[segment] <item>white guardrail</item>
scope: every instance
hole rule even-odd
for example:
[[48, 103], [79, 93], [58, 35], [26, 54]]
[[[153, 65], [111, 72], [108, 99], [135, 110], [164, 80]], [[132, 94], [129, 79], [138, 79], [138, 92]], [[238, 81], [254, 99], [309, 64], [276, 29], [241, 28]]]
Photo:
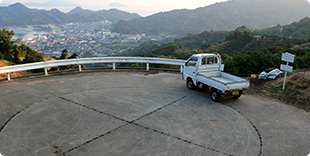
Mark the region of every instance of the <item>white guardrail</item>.
[[186, 61], [185, 60], [173, 59], [158, 58], [144, 57], [95, 57], [91, 58], [81, 58], [73, 59], [57, 60], [44, 62], [40, 62], [24, 64], [11, 66], [0, 67], [0, 74], [7, 74], [7, 80], [10, 80], [10, 73], [37, 69], [45, 69], [45, 75], [48, 75], [48, 71], [47, 68], [59, 66], [74, 65], [79, 65], [79, 71], [81, 72], [82, 70], [81, 65], [84, 64], [106, 63], [112, 63], [113, 65], [112, 69], [115, 70], [116, 68], [115, 63], [145, 63], [146, 65], [146, 70], [149, 70], [149, 64], [158, 64], [175, 65], [179, 65], [180, 67], [180, 72], [184, 71], [183, 70], [183, 65], [184, 65]]

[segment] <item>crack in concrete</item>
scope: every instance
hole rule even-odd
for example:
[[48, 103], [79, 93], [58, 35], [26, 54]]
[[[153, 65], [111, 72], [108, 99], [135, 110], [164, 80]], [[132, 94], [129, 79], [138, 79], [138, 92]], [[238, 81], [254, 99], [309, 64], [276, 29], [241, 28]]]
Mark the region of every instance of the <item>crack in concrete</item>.
[[187, 94], [189, 95], [186, 95], [176, 100], [161, 107], [160, 107], [157, 109], [142, 116], [132, 121], [131, 123], [133, 123], [145, 117], [155, 113], [171, 105], [175, 104], [175, 103], [184, 99], [190, 95], [192, 94]]
[[0, 129], [0, 134], [2, 131], [5, 127], [12, 119], [23, 111], [30, 107], [31, 106], [26, 106], [28, 107], [25, 107], [9, 118]]
[[[31, 106], [33, 105], [28, 105], [30, 106], [27, 106], [22, 109], [9, 118], [4, 124], [5, 125], [1, 126], [0, 130], [0, 134], [2, 131], [10, 121], [23, 111], [27, 109]], [[41, 91], [36, 88], [34, 88], [32, 87], [27, 85], [20, 82], [16, 82], [22, 84], [29, 87], [39, 91]], [[21, 91], [27, 90], [25, 89]], [[8, 95], [7, 93], [6, 95]]]
[[92, 139], [87, 141], [82, 144], [72, 148], [68, 150], [63, 152], [60, 154], [58, 155], [66, 155], [66, 153], [70, 152], [77, 149], [90, 143], [100, 138], [112, 133], [125, 126], [129, 125], [129, 123], [127, 123], [123, 125], [112, 130], [98, 136]]
[[85, 105], [81, 104], [71, 100], [67, 99], [63, 97], [57, 97], [63, 100], [74, 104], [87, 109], [94, 111], [98, 113], [106, 115], [115, 119], [120, 120], [127, 123], [131, 123], [131, 121], [126, 120], [116, 116], [109, 114], [106, 113], [101, 111]]
[[201, 148], [210, 150], [217, 153], [223, 154], [229, 156], [234, 156], [234, 155], [219, 151], [220, 150], [215, 149], [199, 144], [192, 141], [186, 140], [187, 139], [182, 139], [182, 138], [171, 135], [161, 131], [147, 127], [136, 123], [131, 123], [137, 126], [141, 127], [145, 129], [153, 131], [153, 132], [161, 134], [166, 136], [169, 137], [182, 141], [186, 143], [191, 144], [193, 145]]
[[262, 141], [262, 137], [258, 129], [252, 121], [248, 118], [241, 112], [235, 108], [227, 104], [223, 103], [222, 104], [229, 107], [234, 110], [240, 114], [246, 119], [247, 119], [247, 120], [252, 126], [255, 130], [259, 138], [260, 146], [260, 148], [258, 156], [261, 156], [262, 152], [263, 143]]

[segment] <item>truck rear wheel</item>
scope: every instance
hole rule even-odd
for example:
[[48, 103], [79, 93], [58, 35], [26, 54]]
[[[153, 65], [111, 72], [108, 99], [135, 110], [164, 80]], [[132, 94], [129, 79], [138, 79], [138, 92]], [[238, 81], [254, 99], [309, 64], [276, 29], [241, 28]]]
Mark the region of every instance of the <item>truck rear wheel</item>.
[[213, 101], [218, 102], [220, 98], [220, 94], [216, 89], [212, 89], [210, 93], [210, 96]]
[[187, 79], [187, 88], [191, 90], [195, 90], [196, 88], [195, 84], [193, 83], [192, 79], [188, 78], [190, 79]]
[[234, 94], [233, 99], [237, 99], [240, 98], [241, 95], [235, 95]]

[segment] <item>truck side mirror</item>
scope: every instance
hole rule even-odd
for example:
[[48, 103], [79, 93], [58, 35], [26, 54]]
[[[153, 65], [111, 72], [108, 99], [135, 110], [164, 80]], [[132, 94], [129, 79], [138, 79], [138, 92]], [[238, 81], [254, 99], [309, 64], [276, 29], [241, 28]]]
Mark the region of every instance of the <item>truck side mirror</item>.
[[185, 66], [189, 66], [188, 65], [189, 62], [186, 62], [185, 65]]

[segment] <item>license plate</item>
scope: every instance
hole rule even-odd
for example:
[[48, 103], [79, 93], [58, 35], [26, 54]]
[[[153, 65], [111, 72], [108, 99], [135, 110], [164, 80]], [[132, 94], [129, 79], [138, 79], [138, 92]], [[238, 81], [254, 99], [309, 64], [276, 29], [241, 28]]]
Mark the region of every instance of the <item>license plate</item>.
[[239, 95], [239, 90], [236, 90], [232, 92], [232, 95]]

